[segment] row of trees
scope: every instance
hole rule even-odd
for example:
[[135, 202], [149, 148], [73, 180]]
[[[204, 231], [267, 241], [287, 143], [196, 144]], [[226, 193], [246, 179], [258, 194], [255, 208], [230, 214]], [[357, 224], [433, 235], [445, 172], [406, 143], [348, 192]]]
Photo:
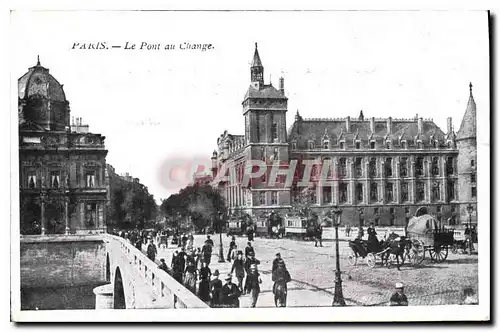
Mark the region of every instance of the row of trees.
[[137, 227], [142, 228], [150, 228], [154, 226], [158, 208], [153, 196], [148, 191], [147, 187], [137, 181], [130, 181], [122, 177], [114, 172], [113, 168], [108, 165], [107, 169], [109, 178], [110, 196], [109, 208], [107, 210], [107, 219], [108, 227], [120, 229], [132, 229]]
[[171, 227], [176, 228], [180, 226], [179, 221], [189, 218], [198, 232], [208, 227], [216, 227], [222, 225], [223, 216], [227, 214], [227, 208], [224, 199], [218, 191], [207, 184], [194, 184], [182, 189], [177, 193], [162, 201], [160, 208], [161, 213], [167, 218], [167, 227]]

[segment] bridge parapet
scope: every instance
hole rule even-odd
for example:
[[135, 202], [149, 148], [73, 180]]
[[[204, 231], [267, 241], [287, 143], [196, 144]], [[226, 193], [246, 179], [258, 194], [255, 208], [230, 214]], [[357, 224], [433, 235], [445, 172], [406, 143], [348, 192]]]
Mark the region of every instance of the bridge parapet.
[[111, 281], [114, 285], [116, 276], [114, 275], [116, 267], [120, 267], [122, 282], [123, 282], [127, 308], [194, 308], [208, 308], [209, 306], [188, 290], [167, 273], [158, 268], [157, 264], [153, 262], [140, 251], [123, 238], [107, 234], [104, 237], [111, 255]]

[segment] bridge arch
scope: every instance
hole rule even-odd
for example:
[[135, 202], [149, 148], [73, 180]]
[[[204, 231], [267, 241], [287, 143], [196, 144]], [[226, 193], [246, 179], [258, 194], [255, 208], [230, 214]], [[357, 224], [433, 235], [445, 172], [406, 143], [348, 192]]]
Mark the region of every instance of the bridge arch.
[[115, 273], [113, 291], [113, 308], [116, 309], [126, 309], [126, 305], [124, 289], [123, 281], [119, 266], [118, 268], [117, 266]]

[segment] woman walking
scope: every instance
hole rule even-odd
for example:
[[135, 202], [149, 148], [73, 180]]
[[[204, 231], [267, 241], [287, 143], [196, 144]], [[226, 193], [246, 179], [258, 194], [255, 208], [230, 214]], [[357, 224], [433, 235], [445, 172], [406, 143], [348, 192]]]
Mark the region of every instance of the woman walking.
[[193, 293], [196, 294], [197, 271], [196, 268], [191, 260], [188, 261], [188, 265], [186, 268], [184, 278], [184, 283], [185, 287]]
[[200, 278], [199, 291], [198, 295], [201, 300], [204, 301], [209, 301], [210, 299], [210, 283], [211, 271], [209, 267], [208, 266], [207, 262], [203, 262], [203, 267], [200, 269], [199, 274]]

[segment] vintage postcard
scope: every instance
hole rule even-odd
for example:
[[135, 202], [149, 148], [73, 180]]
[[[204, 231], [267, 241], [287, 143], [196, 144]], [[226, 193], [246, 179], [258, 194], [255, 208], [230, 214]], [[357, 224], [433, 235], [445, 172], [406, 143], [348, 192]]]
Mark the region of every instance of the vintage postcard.
[[152, 321], [175, 322], [224, 321], [252, 322], [281, 321], [484, 321], [490, 319], [490, 131], [489, 11], [26, 11], [11, 11], [11, 191], [11, 320], [18, 322], [49, 321]]

